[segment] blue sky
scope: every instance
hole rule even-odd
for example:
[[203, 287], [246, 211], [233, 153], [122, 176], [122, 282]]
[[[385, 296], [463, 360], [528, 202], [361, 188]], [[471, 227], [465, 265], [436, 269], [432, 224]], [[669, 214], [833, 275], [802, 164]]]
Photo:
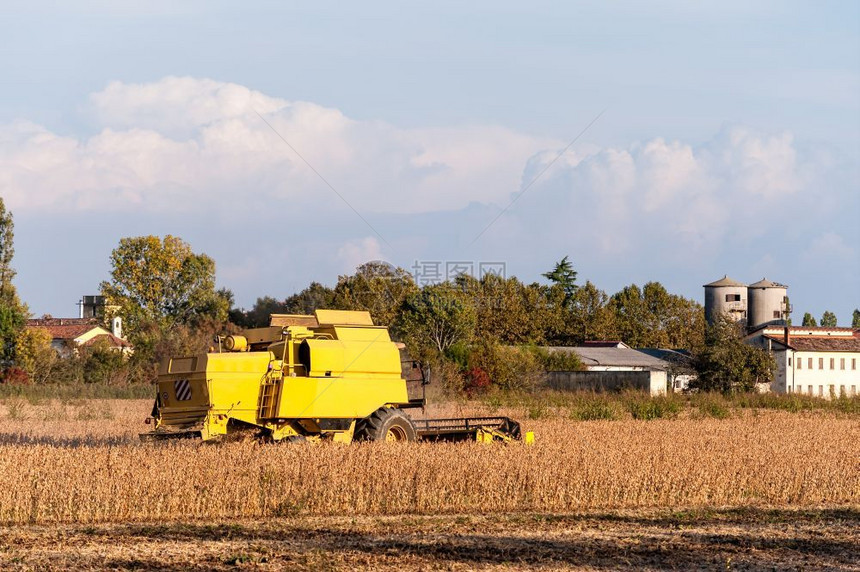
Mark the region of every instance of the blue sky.
[[[17, 286], [34, 314], [74, 315], [76, 301], [109, 275], [109, 253], [122, 236], [173, 233], [217, 260], [219, 285], [231, 288], [242, 306], [263, 295], [285, 297], [314, 279], [330, 284], [360, 261], [380, 258], [408, 268], [416, 261], [504, 261], [507, 273], [530, 282], [567, 254], [581, 275], [611, 293], [627, 284], [658, 280], [671, 290], [701, 300], [701, 285], [726, 274], [749, 283], [765, 277], [787, 283], [796, 312], [834, 310], [843, 324], [860, 302], [860, 197], [860, 8], [857, 3], [731, 2], [700, 4], [666, 1], [650, 3], [436, 3], [419, 6], [400, 3], [316, 4], [150, 3], [83, 2], [72, 8], [54, 3], [7, 3], [1, 8], [0, 195], [15, 215]], [[370, 224], [363, 222], [265, 123], [270, 123]], [[561, 157], [558, 153], [602, 111], [600, 118]], [[505, 211], [477, 241], [478, 232]]]

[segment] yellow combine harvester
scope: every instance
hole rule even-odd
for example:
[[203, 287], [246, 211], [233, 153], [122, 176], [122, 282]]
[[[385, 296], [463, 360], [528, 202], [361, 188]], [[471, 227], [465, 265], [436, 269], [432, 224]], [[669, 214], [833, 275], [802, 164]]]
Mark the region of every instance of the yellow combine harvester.
[[339, 442], [358, 440], [382, 441], [449, 440], [509, 441], [521, 439], [519, 424], [505, 417], [412, 420], [403, 410], [424, 407], [426, 378], [419, 362], [401, 358], [403, 346], [391, 341], [387, 327], [374, 326], [368, 311], [317, 310], [314, 315], [272, 315], [270, 327], [253, 329], [218, 340], [218, 350], [197, 356], [168, 358], [161, 363], [156, 400], [149, 423], [154, 422], [156, 430], [141, 435], [141, 439], [188, 438], [216, 439], [236, 433], [249, 434], [271, 441], [328, 439]]

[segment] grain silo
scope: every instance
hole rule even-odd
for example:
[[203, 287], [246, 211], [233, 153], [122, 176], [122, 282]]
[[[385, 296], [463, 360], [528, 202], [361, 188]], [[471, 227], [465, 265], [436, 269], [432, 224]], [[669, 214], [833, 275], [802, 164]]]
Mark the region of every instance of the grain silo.
[[747, 312], [747, 286], [724, 275], [724, 278], [705, 285], [705, 316], [708, 324], [712, 326], [721, 315], [725, 315], [736, 321], [746, 322]]
[[791, 309], [788, 302], [787, 291], [788, 286], [763, 279], [748, 286], [748, 304], [747, 323], [750, 330], [765, 324], [785, 324]]

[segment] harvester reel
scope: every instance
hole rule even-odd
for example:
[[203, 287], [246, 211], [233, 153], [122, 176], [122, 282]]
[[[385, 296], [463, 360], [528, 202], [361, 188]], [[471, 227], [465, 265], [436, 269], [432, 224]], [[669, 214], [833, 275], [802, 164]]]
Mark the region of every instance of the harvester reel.
[[394, 408], [384, 407], [379, 409], [367, 418], [358, 421], [355, 431], [355, 439], [362, 441], [385, 441], [389, 442], [400, 441], [417, 441], [417, 434], [414, 424], [403, 412]]

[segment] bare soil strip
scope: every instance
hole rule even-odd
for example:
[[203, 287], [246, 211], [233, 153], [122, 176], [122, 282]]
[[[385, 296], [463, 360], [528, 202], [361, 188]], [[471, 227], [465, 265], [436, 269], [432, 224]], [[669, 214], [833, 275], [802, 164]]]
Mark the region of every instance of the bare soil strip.
[[488, 516], [306, 517], [209, 523], [196, 522], [0, 527], [0, 568], [14, 570], [59, 569], [233, 570], [238, 569], [277, 570], [510, 570], [539, 568], [543, 570], [581, 569], [588, 570], [696, 569], [783, 570], [860, 570], [860, 507], [821, 507], [803, 510], [768, 508], [674, 511], [613, 511], [559, 515], [529, 514]]

